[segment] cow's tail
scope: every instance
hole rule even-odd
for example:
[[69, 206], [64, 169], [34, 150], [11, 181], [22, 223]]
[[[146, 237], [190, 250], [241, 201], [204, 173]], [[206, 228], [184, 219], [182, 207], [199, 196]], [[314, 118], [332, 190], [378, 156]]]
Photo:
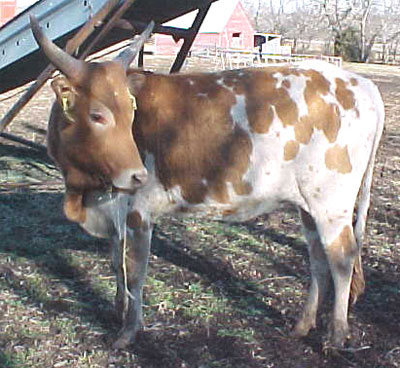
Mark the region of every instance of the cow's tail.
[[358, 297], [364, 292], [365, 286], [365, 282], [361, 257], [362, 245], [365, 229], [371, 194], [371, 188], [373, 177], [374, 164], [377, 151], [384, 127], [384, 107], [382, 98], [376, 86], [371, 83], [373, 87], [372, 92], [373, 96], [371, 96], [377, 107], [377, 123], [375, 135], [372, 148], [365, 173], [364, 174], [359, 193], [356, 214], [356, 220], [354, 226], [354, 232], [358, 249], [358, 253], [355, 261], [350, 293], [350, 300], [353, 305], [356, 302]]

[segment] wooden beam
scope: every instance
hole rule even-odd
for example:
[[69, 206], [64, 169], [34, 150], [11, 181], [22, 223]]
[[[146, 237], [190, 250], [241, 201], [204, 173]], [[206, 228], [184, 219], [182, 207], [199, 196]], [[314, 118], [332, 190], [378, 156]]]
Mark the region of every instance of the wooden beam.
[[170, 71], [172, 73], [178, 72], [181, 68], [184, 62], [198, 32], [211, 6], [212, 2], [210, 2], [206, 5], [200, 9], [190, 29], [191, 33], [190, 37], [186, 37], [182, 46]]
[[113, 15], [109, 20], [104, 26], [99, 33], [87, 47], [84, 51], [79, 57], [81, 59], [85, 59], [92, 51], [96, 44], [98, 44], [107, 34], [119, 21], [125, 13], [132, 5], [136, 0], [126, 0]]
[[[192, 36], [193, 31], [190, 29], [186, 29], [174, 27], [158, 25], [157, 24], [154, 28], [153, 33], [157, 33], [161, 34], [170, 35], [177, 39], [183, 38], [185, 39]], [[132, 30], [136, 29], [140, 32], [144, 30], [147, 26], [148, 25], [144, 22], [136, 21], [129, 21], [125, 20], [123, 24], [124, 24], [124, 28], [128, 27], [128, 22], [130, 26], [129, 29]]]
[[[78, 47], [84, 42], [95, 29], [99, 23], [103, 21], [113, 8], [118, 4], [119, 0], [108, 0], [105, 4], [76, 34], [73, 38], [68, 41], [64, 50], [69, 54], [73, 54]], [[0, 131], [2, 133], [20, 111], [31, 99], [36, 93], [46, 82], [51, 76], [55, 69], [52, 65], [48, 65], [45, 69], [39, 76], [34, 84], [32, 84], [29, 88], [6, 114], [0, 122]]]
[[142, 47], [139, 53], [138, 59], [138, 63], [137, 64], [139, 68], [143, 68], [144, 62], [144, 47]]

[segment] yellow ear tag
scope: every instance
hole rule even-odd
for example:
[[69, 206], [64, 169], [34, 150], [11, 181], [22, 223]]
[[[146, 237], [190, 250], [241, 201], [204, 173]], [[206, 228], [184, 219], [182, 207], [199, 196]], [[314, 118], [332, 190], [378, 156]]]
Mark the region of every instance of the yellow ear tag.
[[67, 112], [69, 108], [68, 105], [68, 101], [67, 97], [62, 97], [61, 102], [62, 100], [62, 107], [65, 114]]
[[68, 120], [73, 121], [75, 120], [71, 114], [69, 105], [68, 98], [64, 96], [64, 97], [61, 98], [61, 102], [63, 111], [65, 116], [66, 116]]
[[132, 103], [133, 110], [137, 110], [137, 105], [135, 96], [133, 96], [133, 95], [129, 93], [130, 98]]

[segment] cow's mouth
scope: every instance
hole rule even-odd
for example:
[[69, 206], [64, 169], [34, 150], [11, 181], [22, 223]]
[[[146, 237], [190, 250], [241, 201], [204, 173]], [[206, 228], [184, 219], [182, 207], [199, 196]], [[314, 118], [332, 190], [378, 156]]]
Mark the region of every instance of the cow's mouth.
[[118, 193], [134, 195], [138, 189], [142, 187], [144, 183], [137, 181], [139, 182], [132, 180], [129, 187], [122, 187], [114, 184], [112, 179], [111, 179], [106, 176], [98, 176], [96, 177], [98, 185], [93, 187], [92, 190], [105, 193], [108, 192], [116, 194]]
[[117, 187], [112, 185], [111, 190], [111, 192], [116, 194], [120, 193], [123, 194], [134, 195], [137, 191], [142, 185], [138, 185], [137, 187], [129, 188], [123, 188]]

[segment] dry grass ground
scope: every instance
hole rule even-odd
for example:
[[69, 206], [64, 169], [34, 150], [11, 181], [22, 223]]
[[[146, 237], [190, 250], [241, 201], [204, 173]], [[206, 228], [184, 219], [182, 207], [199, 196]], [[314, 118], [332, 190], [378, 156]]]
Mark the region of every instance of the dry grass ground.
[[[387, 112], [386, 129], [377, 160], [372, 202], [363, 256], [367, 281], [366, 293], [351, 311], [350, 320], [353, 336], [351, 351], [334, 351], [325, 348], [323, 344], [327, 317], [322, 315], [320, 329], [304, 339], [296, 340], [290, 337], [290, 331], [299, 311], [299, 305], [304, 302], [309, 280], [308, 261], [296, 214], [289, 207], [285, 213], [272, 214], [244, 224], [226, 224], [202, 221], [165, 219], [157, 225], [154, 238], [148, 279], [145, 288], [145, 311], [146, 328], [140, 335], [137, 344], [126, 351], [120, 352], [111, 350], [111, 342], [118, 330], [113, 314], [114, 277], [110, 267], [108, 242], [90, 237], [63, 217], [61, 208], [63, 187], [59, 172], [45, 155], [4, 140], [0, 140], [0, 367], [16, 368], [21, 367], [123, 367], [146, 368], [277, 367], [281, 368], [338, 367], [388, 368], [400, 366], [400, 294], [399, 290], [400, 238], [400, 70], [396, 67], [351, 64], [345, 67], [370, 77], [379, 85], [383, 95]], [[46, 86], [17, 118], [10, 128], [10, 132], [43, 144], [52, 94]], [[0, 115], [4, 114], [16, 99], [14, 91], [0, 97]], [[146, 64], [153, 70], [167, 70], [170, 60], [150, 58]], [[210, 69], [210, 65], [191, 61], [188, 68]]]

